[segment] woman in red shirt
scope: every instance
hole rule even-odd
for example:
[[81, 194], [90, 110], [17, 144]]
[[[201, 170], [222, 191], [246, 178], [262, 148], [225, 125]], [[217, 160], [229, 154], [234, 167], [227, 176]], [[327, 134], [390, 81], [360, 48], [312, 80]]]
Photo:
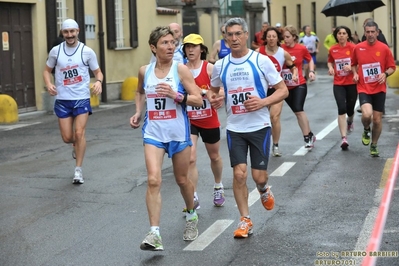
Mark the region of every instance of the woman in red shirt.
[[304, 137], [305, 144], [305, 148], [311, 150], [314, 146], [314, 142], [316, 141], [316, 137], [311, 130], [307, 116], [304, 110], [304, 105], [307, 93], [307, 84], [302, 72], [302, 63], [305, 58], [309, 63], [309, 77], [310, 81], [315, 80], [314, 62], [311, 56], [305, 46], [298, 44], [298, 33], [296, 28], [291, 25], [287, 25], [284, 29], [283, 33], [284, 43], [280, 46], [289, 53], [298, 71], [299, 80], [294, 80], [288, 66], [284, 65], [282, 72], [282, 76], [289, 90], [289, 95], [285, 100], [295, 114]]
[[341, 149], [346, 151], [349, 145], [347, 139], [347, 134], [350, 134], [353, 130], [353, 125], [354, 109], [357, 98], [357, 87], [353, 79], [353, 74], [351, 68], [351, 58], [355, 44], [351, 42], [352, 40], [352, 35], [350, 29], [345, 26], [339, 26], [334, 30], [333, 35], [337, 42], [337, 43], [330, 48], [329, 52], [327, 65], [329, 70], [330, 75], [334, 76], [333, 91], [338, 109], [338, 125], [342, 140], [341, 141]]

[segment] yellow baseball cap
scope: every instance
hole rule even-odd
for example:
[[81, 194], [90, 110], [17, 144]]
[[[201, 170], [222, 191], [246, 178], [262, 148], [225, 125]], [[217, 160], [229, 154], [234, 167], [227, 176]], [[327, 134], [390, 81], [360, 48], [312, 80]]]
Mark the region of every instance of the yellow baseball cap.
[[183, 40], [183, 44], [187, 44], [188, 43], [196, 45], [203, 44], [204, 44], [204, 40], [203, 39], [200, 35], [196, 34], [190, 34], [186, 36]]

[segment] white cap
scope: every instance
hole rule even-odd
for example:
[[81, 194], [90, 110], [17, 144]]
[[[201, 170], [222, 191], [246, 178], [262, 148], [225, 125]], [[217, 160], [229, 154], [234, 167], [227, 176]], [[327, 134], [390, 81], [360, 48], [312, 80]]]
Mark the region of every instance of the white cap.
[[62, 23], [61, 30], [70, 29], [79, 29], [79, 27], [76, 21], [72, 19], [67, 19]]
[[281, 27], [281, 23], [276, 23], [275, 27], [276, 26], [277, 27]]

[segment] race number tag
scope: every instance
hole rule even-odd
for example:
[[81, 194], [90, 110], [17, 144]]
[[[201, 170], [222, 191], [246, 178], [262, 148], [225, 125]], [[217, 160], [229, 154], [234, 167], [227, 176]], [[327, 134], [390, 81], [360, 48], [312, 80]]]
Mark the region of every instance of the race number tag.
[[151, 120], [162, 120], [175, 119], [177, 116], [176, 104], [174, 103], [173, 99], [166, 97], [162, 97], [155, 93], [153, 94], [147, 94], [147, 104], [148, 118]]
[[292, 71], [291, 73], [290, 69], [283, 69], [281, 73], [283, 79], [287, 87], [288, 86], [298, 86], [299, 84], [299, 79], [296, 81], [292, 80]]
[[198, 107], [188, 106], [187, 113], [188, 111], [188, 117], [193, 120], [206, 118], [212, 116], [211, 104], [210, 103], [205, 94], [203, 97], [203, 105], [200, 107]]
[[66, 68], [61, 69], [62, 73], [64, 77], [63, 82], [64, 86], [77, 84], [78, 83], [82, 82], [83, 78], [82, 77], [79, 73], [78, 70], [78, 66], [73, 66], [71, 67], [69, 66]]
[[247, 111], [243, 103], [247, 100], [249, 95], [251, 95], [251, 91], [254, 91], [254, 88], [244, 88], [240, 87], [236, 89], [232, 89], [228, 91], [228, 100], [231, 107], [231, 111], [233, 115], [246, 113]]
[[378, 79], [378, 75], [381, 74], [381, 70], [380, 63], [378, 62], [375, 63], [367, 64], [362, 65], [362, 69], [365, 83], [369, 83], [376, 82]]
[[350, 74], [350, 71], [346, 71], [344, 70], [344, 66], [352, 64], [350, 58], [344, 58], [342, 59], [336, 59], [335, 62], [336, 69], [338, 77], [339, 76], [346, 76]]

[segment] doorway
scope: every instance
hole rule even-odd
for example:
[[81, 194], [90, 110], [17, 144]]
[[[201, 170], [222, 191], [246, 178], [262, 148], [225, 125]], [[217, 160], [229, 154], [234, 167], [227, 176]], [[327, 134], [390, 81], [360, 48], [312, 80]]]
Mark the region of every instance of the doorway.
[[0, 5], [0, 32], [2, 39], [0, 50], [0, 81], [0, 94], [6, 94], [15, 99], [20, 113], [30, 111], [36, 110], [33, 61], [32, 27], [31, 8], [31, 4], [21, 4], [2, 2]]

